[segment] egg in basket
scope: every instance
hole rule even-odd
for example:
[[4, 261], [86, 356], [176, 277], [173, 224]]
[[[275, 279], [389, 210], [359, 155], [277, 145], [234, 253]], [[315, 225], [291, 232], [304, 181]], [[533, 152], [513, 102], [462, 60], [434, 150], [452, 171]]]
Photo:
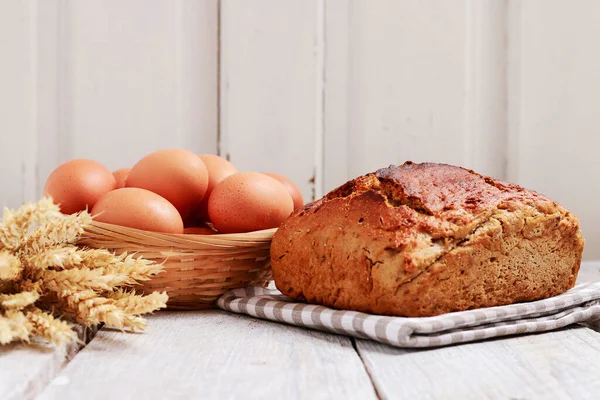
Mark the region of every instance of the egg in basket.
[[46, 183], [45, 194], [59, 204], [63, 213], [69, 214], [88, 209], [94, 217], [94, 222], [88, 226], [78, 245], [87, 247], [108, 249], [118, 254], [125, 252], [135, 254], [164, 265], [164, 271], [140, 286], [142, 292], [165, 291], [169, 294], [168, 309], [198, 309], [212, 307], [218, 297], [230, 289], [252, 285], [267, 285], [271, 278], [269, 251], [271, 240], [277, 228], [295, 209], [303, 205], [302, 195], [296, 185], [284, 176], [272, 173], [240, 172], [228, 161], [215, 155], [197, 155], [186, 150], [168, 149], [148, 154], [130, 169], [123, 169], [112, 172], [98, 162], [85, 159], [72, 160], [61, 165], [51, 173]]

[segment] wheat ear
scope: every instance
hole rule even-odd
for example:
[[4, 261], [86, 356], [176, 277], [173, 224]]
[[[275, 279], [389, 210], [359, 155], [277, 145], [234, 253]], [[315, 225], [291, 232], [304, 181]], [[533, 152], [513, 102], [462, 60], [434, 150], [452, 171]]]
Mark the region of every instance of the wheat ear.
[[151, 313], [159, 309], [166, 307], [166, 303], [168, 299], [166, 292], [154, 292], [146, 296], [136, 295], [133, 293], [120, 291], [118, 292], [108, 294], [108, 297], [114, 300], [116, 306], [124, 310], [128, 314], [142, 314]]
[[47, 248], [62, 244], [68, 244], [75, 243], [79, 237], [84, 231], [84, 227], [92, 222], [92, 217], [87, 211], [83, 211], [77, 214], [74, 214], [51, 220], [35, 229], [27, 238], [20, 248], [23, 253], [28, 254], [42, 252], [44, 248]]
[[76, 340], [76, 334], [68, 323], [54, 318], [53, 316], [38, 309], [35, 309], [27, 312], [26, 317], [31, 324], [32, 328], [32, 334], [40, 337], [56, 344], [70, 343]]
[[19, 340], [29, 342], [29, 338], [32, 330], [32, 325], [21, 311], [9, 310], [4, 315], [0, 314], [0, 344], [7, 344], [16, 340]]
[[4, 214], [0, 228], [0, 243], [5, 247], [11, 249], [16, 249], [19, 245], [31, 227], [35, 223], [45, 223], [52, 219], [60, 217], [59, 207], [53, 203], [52, 198], [46, 197], [35, 203], [27, 203], [15, 211], [4, 208]]
[[145, 328], [145, 324], [142, 319], [135, 316], [128, 315], [124, 310], [116, 306], [113, 300], [97, 295], [94, 291], [90, 290], [75, 292], [64, 292], [61, 296], [70, 310], [76, 315], [76, 321], [87, 326], [103, 323], [109, 326], [122, 330], [126, 328], [135, 329], [141, 329]]
[[62, 246], [58, 245], [35, 253], [24, 254], [23, 257], [24, 264], [28, 267], [34, 269], [43, 270], [52, 267], [66, 268], [80, 265], [83, 259], [80, 251], [74, 246]]
[[15, 280], [20, 277], [23, 270], [20, 260], [17, 257], [6, 250], [0, 250], [0, 280], [10, 281], [11, 280]]
[[109, 273], [127, 275], [138, 281], [146, 280], [163, 271], [162, 265], [153, 262], [140, 257], [136, 258], [132, 255], [124, 254], [117, 256], [105, 249], [80, 249], [74, 246], [55, 246], [37, 253], [28, 254], [23, 257], [26, 265], [32, 268], [42, 270], [50, 267], [54, 267], [62, 269], [86, 268], [91, 269], [98, 269], [103, 268]]
[[0, 294], [0, 306], [7, 310], [12, 309], [17, 310], [21, 310], [33, 304], [38, 300], [40, 296], [37, 291], [27, 291], [14, 294]]
[[164, 271], [163, 264], [157, 264], [153, 261], [148, 260], [141, 257], [136, 258], [132, 255], [125, 256], [124, 254], [118, 257], [119, 261], [112, 265], [112, 272], [119, 274], [125, 274], [131, 277], [137, 281], [145, 281], [150, 279], [154, 276]]
[[58, 271], [49, 270], [37, 272], [35, 276], [37, 279], [43, 281], [44, 288], [56, 292], [60, 292], [65, 290], [74, 291], [92, 289], [98, 290], [113, 291], [116, 287], [124, 285], [131, 285], [136, 282], [126, 274], [115, 274], [102, 268], [96, 269], [82, 268], [80, 269], [74, 269]]

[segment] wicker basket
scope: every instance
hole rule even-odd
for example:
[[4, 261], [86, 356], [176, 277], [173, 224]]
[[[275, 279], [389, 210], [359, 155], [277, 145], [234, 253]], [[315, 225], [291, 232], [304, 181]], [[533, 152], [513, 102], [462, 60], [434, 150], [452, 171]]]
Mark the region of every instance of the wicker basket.
[[164, 234], [145, 231], [93, 221], [79, 241], [79, 245], [88, 247], [109, 249], [119, 254], [125, 251], [138, 254], [148, 259], [164, 264], [165, 271], [149, 281], [143, 283], [140, 288], [143, 292], [166, 291], [169, 296], [168, 309], [197, 309], [212, 308], [219, 296], [232, 289], [253, 285], [267, 286], [272, 277], [269, 254], [271, 240], [276, 229], [237, 234], [195, 235], [185, 234]]

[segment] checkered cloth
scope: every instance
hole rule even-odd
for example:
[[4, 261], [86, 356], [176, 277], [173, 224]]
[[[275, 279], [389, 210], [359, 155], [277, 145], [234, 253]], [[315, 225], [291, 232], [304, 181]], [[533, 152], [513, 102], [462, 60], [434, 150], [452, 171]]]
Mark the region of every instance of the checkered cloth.
[[390, 317], [343, 310], [335, 310], [324, 307], [297, 302], [283, 295], [279, 291], [257, 287], [251, 287], [232, 290], [223, 295], [217, 302], [219, 307], [230, 312], [246, 314], [260, 318], [365, 339], [370, 339], [398, 347], [435, 347], [468, 342], [509, 335], [550, 331], [573, 324], [600, 320], [600, 282], [593, 282], [579, 285], [563, 294], [548, 299], [526, 303], [458, 312], [432, 317], [418, 318]]

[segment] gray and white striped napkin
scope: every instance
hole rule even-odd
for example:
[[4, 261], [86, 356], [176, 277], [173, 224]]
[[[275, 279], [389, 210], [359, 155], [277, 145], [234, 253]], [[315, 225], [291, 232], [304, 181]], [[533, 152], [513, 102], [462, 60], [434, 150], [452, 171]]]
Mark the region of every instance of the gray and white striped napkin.
[[360, 338], [374, 340], [397, 347], [435, 347], [468, 342], [510, 335], [549, 331], [574, 324], [600, 320], [600, 282], [592, 282], [579, 285], [560, 295], [547, 299], [531, 302], [451, 313], [433, 317], [417, 318], [392, 317], [340, 310], [298, 302], [283, 295], [279, 291], [257, 287], [250, 287], [231, 290], [218, 299], [217, 305], [227, 311], [250, 315], [254, 317]]

